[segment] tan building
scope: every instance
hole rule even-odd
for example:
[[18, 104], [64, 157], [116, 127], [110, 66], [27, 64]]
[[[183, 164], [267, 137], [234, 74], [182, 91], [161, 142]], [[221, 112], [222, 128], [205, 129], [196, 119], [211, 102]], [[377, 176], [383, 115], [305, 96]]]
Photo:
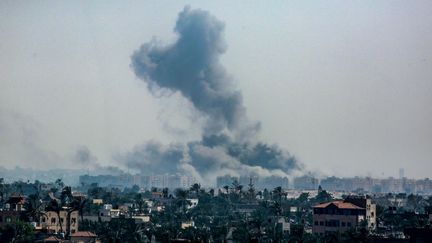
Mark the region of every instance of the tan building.
[[[40, 225], [42, 229], [46, 229], [50, 232], [57, 233], [66, 233], [67, 227], [67, 216], [68, 212], [66, 210], [62, 210], [61, 212], [60, 210], [60, 222], [58, 216], [56, 212], [52, 211], [47, 211], [44, 216], [43, 215], [40, 219]], [[74, 211], [70, 213], [70, 233], [74, 233], [78, 231], [78, 223], [79, 215], [78, 211]], [[60, 228], [60, 224], [61, 222], [61, 226]]]
[[103, 199], [93, 199], [92, 202], [94, 204], [99, 205], [103, 204]]
[[313, 223], [312, 232], [316, 234], [323, 235], [329, 232], [343, 232], [349, 230], [350, 228], [358, 226], [365, 218], [366, 213], [366, 209], [360, 207], [348, 202], [340, 201], [331, 202], [320, 204], [313, 207]]

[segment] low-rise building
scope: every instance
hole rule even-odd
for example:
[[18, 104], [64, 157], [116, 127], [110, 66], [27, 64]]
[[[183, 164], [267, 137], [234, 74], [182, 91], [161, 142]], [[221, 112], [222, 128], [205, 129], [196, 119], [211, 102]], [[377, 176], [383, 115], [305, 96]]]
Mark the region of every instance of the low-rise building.
[[189, 202], [187, 206], [187, 209], [190, 209], [196, 207], [198, 205], [199, 199], [195, 198], [191, 198], [193, 199], [187, 199], [188, 203]]
[[103, 204], [103, 199], [93, 199], [92, 202], [94, 204], [99, 205]]

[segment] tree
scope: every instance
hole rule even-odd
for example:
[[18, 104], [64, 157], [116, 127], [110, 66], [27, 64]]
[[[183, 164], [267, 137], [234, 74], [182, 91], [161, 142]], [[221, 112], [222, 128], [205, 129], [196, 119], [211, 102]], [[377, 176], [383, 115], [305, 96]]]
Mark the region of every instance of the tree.
[[235, 179], [232, 183], [232, 189], [234, 193], [239, 194], [243, 191], [242, 190], [243, 186], [239, 183], [237, 179]]
[[179, 209], [180, 209], [183, 214], [183, 216], [186, 212], [187, 206], [190, 205], [190, 202], [187, 200], [188, 192], [187, 190], [179, 189], [178, 188], [175, 192], [176, 200], [175, 198], [175, 203]]
[[7, 198], [10, 191], [10, 185], [5, 183], [3, 178], [0, 178], [0, 207], [2, 207], [4, 202], [6, 201], [6, 197]]
[[147, 205], [144, 201], [142, 196], [143, 195], [139, 193], [137, 194], [136, 194], [134, 199], [136, 206], [135, 206], [138, 212], [138, 214], [148, 213], [147, 212]]
[[64, 188], [65, 185], [64, 184], [62, 180], [63, 179], [58, 178], [55, 182], [54, 184], [55, 184], [57, 189], [59, 190], [63, 188]]
[[256, 196], [256, 193], [254, 185], [252, 181], [252, 178], [250, 178], [250, 181], [248, 185], [248, 196], [250, 200], [254, 200]]
[[24, 243], [25, 242], [33, 242], [34, 240], [33, 230], [31, 226], [27, 223], [26, 223], [18, 221], [6, 225], [2, 230], [0, 227], [0, 242], [16, 242], [16, 243], [20, 242]]
[[75, 198], [74, 198], [72, 194], [71, 187], [68, 186], [63, 188], [60, 199], [61, 201], [61, 205], [62, 209], [66, 210], [66, 237], [68, 237], [70, 233], [71, 219], [71, 214], [76, 211], [82, 211], [82, 208], [79, 207], [83, 207], [83, 203], [81, 199]]
[[331, 201], [333, 200], [333, 196], [325, 190], [323, 190], [319, 192], [315, 198], [316, 201], [320, 203], [325, 202]]
[[230, 193], [229, 192], [229, 187], [230, 186], [226, 185], [223, 187], [225, 190], [226, 194]]
[[164, 188], [163, 188], [162, 192], [163, 198], [168, 198], [169, 189], [166, 187]]
[[198, 195], [199, 192], [201, 187], [200, 184], [196, 183], [195, 183], [191, 186], [190, 191], [195, 193], [195, 195]]
[[26, 201], [25, 202], [24, 206], [25, 212], [25, 217], [31, 222], [38, 222], [40, 218], [40, 217], [45, 215], [44, 210], [44, 206], [42, 202], [42, 201], [37, 194], [33, 194], [28, 196]]
[[274, 187], [273, 194], [274, 200], [278, 202], [280, 204], [282, 200], [283, 192], [282, 193], [282, 188], [283, 187], [279, 186], [275, 188]]
[[48, 211], [52, 211], [56, 213], [57, 215], [59, 225], [60, 229], [60, 232], [63, 232], [63, 225], [62, 225], [60, 213], [62, 209], [61, 202], [52, 195], [52, 191], [49, 195], [50, 195], [51, 199], [48, 204], [46, 208]]

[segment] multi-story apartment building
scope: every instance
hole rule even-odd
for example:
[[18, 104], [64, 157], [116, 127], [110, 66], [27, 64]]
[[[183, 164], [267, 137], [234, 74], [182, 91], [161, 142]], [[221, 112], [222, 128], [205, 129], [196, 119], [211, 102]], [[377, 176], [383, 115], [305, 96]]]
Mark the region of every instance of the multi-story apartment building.
[[[40, 227], [49, 231], [47, 232], [58, 233], [66, 233], [67, 231], [68, 226], [67, 222], [68, 218], [68, 211], [64, 210], [62, 210], [58, 213], [53, 211], [47, 211], [40, 219]], [[72, 211], [71, 213], [70, 211], [69, 224], [69, 233], [74, 233], [78, 231], [78, 224], [79, 216], [78, 211]]]
[[316, 234], [323, 235], [329, 232], [343, 232], [349, 230], [350, 228], [358, 226], [366, 217], [366, 209], [355, 205], [349, 202], [345, 202], [341, 200], [342, 201], [336, 201], [325, 203], [320, 204], [313, 207], [313, 223], [312, 232]]
[[298, 190], [314, 190], [318, 188], [319, 183], [318, 179], [310, 175], [305, 175], [303, 176], [294, 178], [294, 188]]
[[18, 221], [20, 218], [21, 214], [24, 209], [23, 207], [25, 202], [25, 198], [23, 196], [19, 195], [15, 195], [10, 197], [9, 198], [6, 202], [3, 208], [0, 208], [0, 228], [4, 227], [7, 224]]

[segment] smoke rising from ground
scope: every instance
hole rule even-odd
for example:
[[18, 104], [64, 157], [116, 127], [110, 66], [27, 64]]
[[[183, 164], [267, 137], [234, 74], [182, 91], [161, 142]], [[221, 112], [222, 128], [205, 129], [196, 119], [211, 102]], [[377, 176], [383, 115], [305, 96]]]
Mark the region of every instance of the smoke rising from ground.
[[207, 178], [225, 174], [254, 174], [264, 176], [276, 175], [285, 176], [300, 168], [294, 157], [274, 145], [256, 142], [256, 134], [260, 128], [259, 123], [253, 122], [248, 119], [241, 92], [235, 89], [233, 82], [219, 61], [220, 57], [226, 50], [226, 44], [224, 38], [224, 24], [204, 10], [192, 10], [187, 6], [179, 15], [174, 30], [178, 37], [175, 43], [168, 45], [164, 45], [154, 40], [141, 46], [131, 57], [132, 61], [131, 66], [137, 76], [147, 83], [149, 90], [155, 95], [161, 90], [168, 90], [172, 92], [178, 92], [184, 97], [208, 120], [202, 130], [203, 137], [201, 141], [193, 141], [186, 144], [175, 144], [165, 145], [155, 142], [150, 142], [141, 146], [137, 146], [133, 151], [121, 158], [130, 167], [140, 169], [144, 172], [164, 173], [169, 172], [184, 172]]

